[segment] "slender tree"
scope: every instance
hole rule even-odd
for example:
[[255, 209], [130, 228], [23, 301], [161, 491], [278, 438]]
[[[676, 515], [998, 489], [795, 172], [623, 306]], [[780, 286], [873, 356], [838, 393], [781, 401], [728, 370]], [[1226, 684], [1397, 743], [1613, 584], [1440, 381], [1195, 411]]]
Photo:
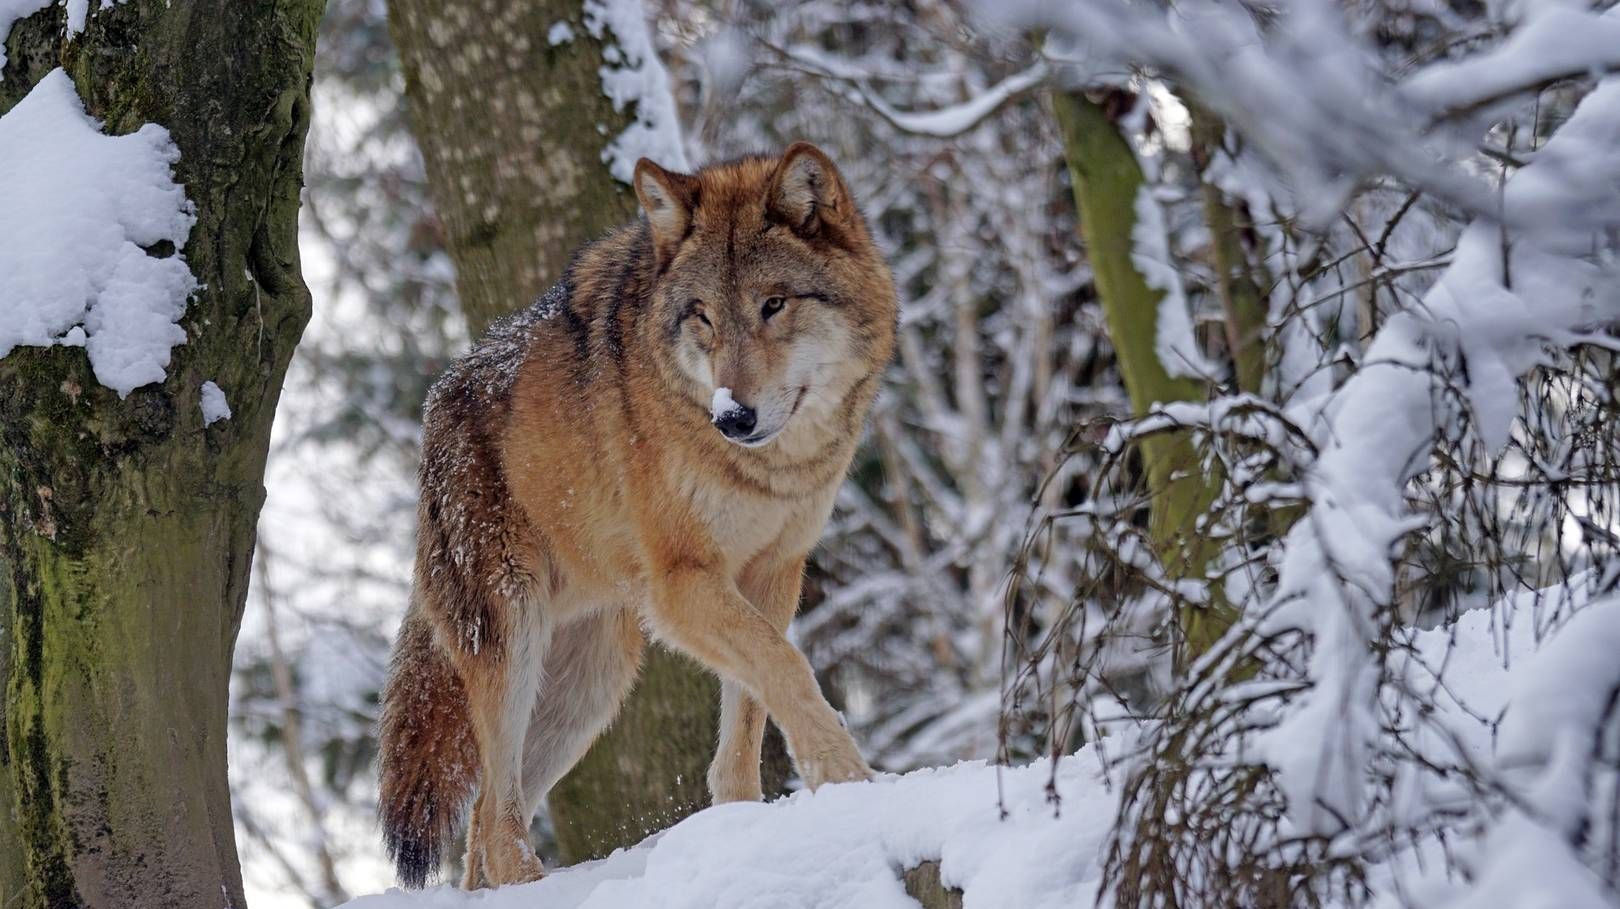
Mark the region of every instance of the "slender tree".
[[[96, 383], [83, 347], [19, 348], [0, 361], [0, 675], [5, 678], [0, 764], [0, 906], [244, 906], [226, 775], [226, 709], [231, 656], [246, 597], [271, 424], [285, 369], [310, 313], [310, 298], [300, 273], [296, 227], [315, 35], [322, 0], [261, 4], [219, 0], [131, 0], [91, 11], [83, 31], [65, 31], [63, 7], [54, 4], [17, 23], [8, 36], [0, 114], [10, 111], [51, 68], [64, 66], [88, 112], [118, 135], [152, 122], [166, 127], [180, 153], [173, 173], [195, 207], [196, 221], [182, 252], [199, 285], [181, 321], [187, 341], [174, 349], [165, 380], [120, 396]], [[199, 395], [206, 379], [228, 389], [232, 418], [205, 425]]]
[[[1145, 181], [1140, 163], [1108, 107], [1077, 93], [1055, 92], [1052, 105], [1060, 127], [1083, 237], [1118, 362], [1135, 415], [1144, 415], [1156, 404], [1203, 399], [1208, 394], [1201, 382], [1168, 374], [1155, 344], [1162, 292], [1150, 286], [1132, 258], [1137, 196]], [[1149, 435], [1139, 443], [1151, 497], [1150, 536], [1168, 575], [1195, 578], [1202, 574], [1214, 549], [1198, 534], [1193, 522], [1209, 508], [1220, 482], [1200, 471], [1198, 455], [1187, 432]], [[1223, 633], [1233, 618], [1228, 608], [1218, 605], [1212, 609], [1187, 608], [1179, 618], [1185, 644], [1183, 657], [1201, 653]]]
[[[393, 0], [389, 25], [401, 57], [413, 130], [423, 153], [433, 199], [444, 222], [462, 307], [475, 337], [500, 316], [527, 305], [561, 276], [574, 248], [637, 215], [634, 195], [614, 180], [603, 160], [603, 149], [630, 122], [631, 111], [616, 111], [601, 87], [604, 42], [590, 35], [578, 0], [518, 0], [489, 4], [466, 4], [440, 0]], [[671, 824], [708, 803], [705, 773], [715, 745], [719, 684], [687, 659], [654, 646], [646, 653], [638, 683], [615, 723], [549, 797], [549, 808], [565, 862], [600, 856]]]

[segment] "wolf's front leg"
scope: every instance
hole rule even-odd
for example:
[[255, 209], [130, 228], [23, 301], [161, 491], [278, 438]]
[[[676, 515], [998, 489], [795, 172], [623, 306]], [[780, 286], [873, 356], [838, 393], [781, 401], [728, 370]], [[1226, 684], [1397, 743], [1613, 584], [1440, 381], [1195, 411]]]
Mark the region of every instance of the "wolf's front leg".
[[[706, 567], [670, 566], [657, 573], [652, 600], [652, 618], [661, 636], [761, 700], [782, 728], [802, 777], [813, 790], [824, 783], [870, 779], [872, 774], [836, 713], [822, 696], [809, 663], [778, 627], [743, 597], [729, 578]], [[753, 760], [753, 789], [758, 788], [758, 746], [740, 760]]]
[[[763, 797], [761, 778], [761, 751], [767, 716], [765, 706], [740, 684], [729, 679], [722, 679], [719, 744], [706, 777], [713, 802], [758, 801]], [[806, 556], [781, 557], [768, 550], [745, 569], [738, 581], [740, 592], [777, 630], [785, 633], [799, 605]]]

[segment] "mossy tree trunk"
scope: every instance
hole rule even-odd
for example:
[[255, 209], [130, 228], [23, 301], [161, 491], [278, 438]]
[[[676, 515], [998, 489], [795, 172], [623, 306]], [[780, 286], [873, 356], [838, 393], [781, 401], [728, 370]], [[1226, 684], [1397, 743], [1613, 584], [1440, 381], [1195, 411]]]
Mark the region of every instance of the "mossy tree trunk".
[[[284, 373], [310, 312], [310, 299], [299, 270], [296, 225], [319, 0], [261, 4], [227, 0], [133, 0], [103, 9], [93, 2], [86, 31], [64, 38], [60, 5], [16, 24], [0, 89], [0, 114], [12, 108], [51, 67], [64, 65], [89, 111], [112, 133], [127, 133], [150, 121], [167, 127], [182, 154], [174, 172], [196, 207], [197, 220], [183, 253], [201, 286], [183, 316], [188, 341], [174, 349], [166, 381], [119, 397], [96, 383], [82, 347], [20, 348], [0, 361], [0, 672], [5, 679], [0, 765], [0, 906], [244, 906], [226, 775], [227, 698], [232, 653], [248, 585], [270, 428]], [[199, 388], [210, 379], [226, 390], [234, 416], [204, 427]]]
[[[603, 148], [630, 122], [601, 92], [604, 45], [587, 33], [579, 0], [392, 0], [389, 26], [402, 59], [413, 131], [423, 153], [432, 196], [445, 225], [462, 307], [475, 337], [495, 318], [527, 305], [561, 276], [575, 248], [638, 215], [633, 192], [613, 179], [602, 159]], [[705, 773], [717, 737], [718, 683], [686, 658], [650, 647], [637, 684], [615, 724], [552, 792], [548, 805], [565, 862], [601, 856], [679, 820], [707, 804]], [[568, 24], [572, 39], [553, 46], [547, 37], [558, 23]]]
[[[1158, 403], [1205, 400], [1207, 391], [1200, 381], [1168, 375], [1156, 351], [1157, 318], [1163, 292], [1150, 287], [1132, 260], [1132, 232], [1136, 223], [1135, 202], [1145, 179], [1134, 152], [1106, 107], [1080, 94], [1057, 92], [1052, 97], [1088, 257], [1118, 362], [1135, 415], [1141, 416]], [[1162, 566], [1174, 578], [1196, 578], [1202, 576], [1213, 550], [1194, 525], [1213, 500], [1220, 478], [1204, 474], [1191, 439], [1184, 433], [1158, 433], [1142, 439], [1140, 448], [1151, 497], [1149, 533]], [[1179, 619], [1183, 637], [1182, 660], [1205, 651], [1229, 626], [1233, 616], [1211, 589], [1211, 609], [1185, 609]]]

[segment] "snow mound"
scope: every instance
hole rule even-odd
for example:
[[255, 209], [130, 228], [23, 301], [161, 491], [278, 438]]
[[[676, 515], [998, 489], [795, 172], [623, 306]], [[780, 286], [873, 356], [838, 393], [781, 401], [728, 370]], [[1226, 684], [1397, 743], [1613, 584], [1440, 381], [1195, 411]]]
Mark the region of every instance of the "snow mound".
[[97, 380], [123, 397], [136, 387], [163, 380], [172, 348], [187, 338], [177, 323], [197, 282], [180, 254], [158, 258], [145, 250], [166, 241], [181, 249], [196, 218], [182, 188], [173, 182], [170, 168], [180, 155], [165, 128], [149, 123], [131, 135], [108, 137], [85, 111], [67, 74], [54, 69], [0, 121], [0, 199], [7, 200], [0, 221], [0, 358], [18, 346], [85, 345]]
[[[1115, 797], [1101, 779], [1095, 755], [1088, 749], [1060, 763], [1055, 784], [1061, 800], [1055, 809], [1046, 796], [1052, 768], [1047, 760], [1017, 768], [997, 768], [978, 761], [801, 793], [774, 803], [734, 803], [707, 809], [632, 849], [620, 851], [604, 860], [557, 871], [537, 883], [469, 894], [448, 886], [412, 894], [396, 890], [346, 903], [347, 909], [532, 909], [746, 909], [846, 909], [916, 909], [900, 882], [903, 870], [928, 860], [939, 860], [946, 885], [964, 888], [966, 908], [1074, 909], [1094, 904], [1100, 866], [1096, 856], [1114, 815]], [[998, 777], [1008, 815], [1003, 821], [998, 803]]]

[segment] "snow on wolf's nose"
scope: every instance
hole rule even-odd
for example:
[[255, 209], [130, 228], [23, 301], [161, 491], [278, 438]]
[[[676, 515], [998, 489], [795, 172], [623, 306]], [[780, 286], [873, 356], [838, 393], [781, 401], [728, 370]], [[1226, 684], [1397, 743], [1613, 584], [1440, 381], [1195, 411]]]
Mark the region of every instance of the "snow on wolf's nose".
[[728, 387], [716, 388], [711, 404], [711, 421], [724, 435], [734, 440], [745, 438], [754, 430], [757, 424], [757, 416], [756, 411], [735, 401]]

